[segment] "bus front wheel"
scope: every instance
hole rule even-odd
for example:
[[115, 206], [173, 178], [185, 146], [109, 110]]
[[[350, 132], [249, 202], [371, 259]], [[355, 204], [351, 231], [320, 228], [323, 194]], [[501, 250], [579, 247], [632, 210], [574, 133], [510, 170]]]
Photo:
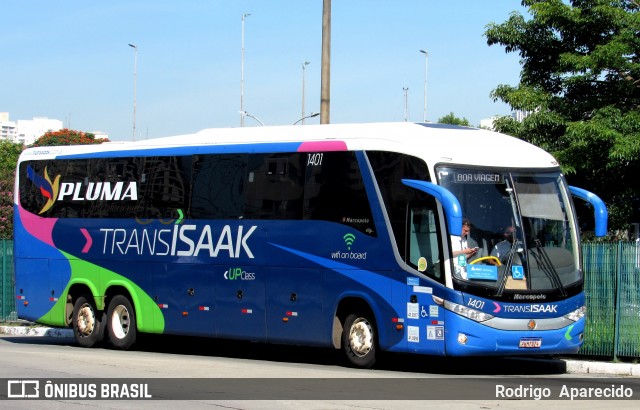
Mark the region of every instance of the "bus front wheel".
[[372, 368], [376, 360], [376, 340], [375, 327], [372, 320], [366, 314], [351, 314], [346, 317], [343, 325], [342, 342], [342, 347], [346, 357], [350, 364], [359, 368]]
[[109, 304], [107, 316], [107, 327], [109, 340], [113, 346], [119, 349], [126, 350], [130, 348], [135, 343], [137, 330], [136, 323], [135, 312], [128, 298], [122, 295], [115, 295]]
[[72, 321], [74, 336], [78, 344], [83, 347], [91, 347], [102, 341], [104, 334], [103, 327], [102, 314], [97, 309], [92, 296], [88, 295], [81, 295], [76, 301], [74, 305], [73, 312]]

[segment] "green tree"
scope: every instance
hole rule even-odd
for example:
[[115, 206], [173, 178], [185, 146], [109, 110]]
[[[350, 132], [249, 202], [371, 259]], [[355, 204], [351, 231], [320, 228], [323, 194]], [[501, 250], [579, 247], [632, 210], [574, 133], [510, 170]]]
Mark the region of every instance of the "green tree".
[[15, 171], [19, 155], [24, 148], [22, 144], [16, 144], [2, 139], [0, 142], [0, 239], [9, 239], [13, 237], [13, 195], [15, 176]]
[[485, 34], [489, 45], [498, 44], [504, 46], [506, 52], [518, 52], [521, 58], [520, 82], [517, 86], [499, 85], [491, 94], [493, 99], [504, 101], [514, 109], [532, 112], [521, 124], [508, 117], [499, 118], [495, 124], [497, 130], [524, 139], [549, 151], [559, 160], [569, 182], [597, 193], [608, 205], [610, 217], [610, 227], [614, 229], [626, 229], [640, 197], [640, 185], [636, 180], [640, 167], [640, 12], [640, 0], [522, 0], [522, 5], [528, 8], [529, 19], [516, 12], [512, 13], [507, 21], [501, 24], [492, 23], [487, 26]]
[[85, 132], [67, 129], [63, 129], [58, 131], [48, 131], [34, 142], [31, 146], [34, 147], [68, 145], [76, 145], [99, 144], [110, 141], [107, 139], [97, 139], [94, 134]]
[[437, 122], [443, 124], [448, 124], [466, 126], [470, 126], [470, 125], [469, 121], [465, 118], [459, 118], [455, 116], [453, 112], [449, 113], [443, 117], [439, 118]]

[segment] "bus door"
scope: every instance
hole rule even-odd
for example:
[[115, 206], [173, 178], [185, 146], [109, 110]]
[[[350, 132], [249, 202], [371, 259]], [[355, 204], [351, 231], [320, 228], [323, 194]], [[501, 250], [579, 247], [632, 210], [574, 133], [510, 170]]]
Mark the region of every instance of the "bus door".
[[[425, 199], [418, 204], [409, 204], [407, 213], [408, 223], [407, 234], [409, 238], [407, 242], [405, 259], [407, 264], [427, 277], [406, 278], [413, 283], [407, 284], [408, 300], [412, 317], [416, 317], [416, 308], [419, 317], [412, 319], [407, 319], [407, 322], [416, 321], [419, 325], [418, 329], [410, 329], [415, 334], [418, 330], [417, 341], [412, 342], [419, 348], [411, 349], [411, 343], [408, 351], [433, 352], [439, 354], [445, 354], [445, 346], [444, 341], [446, 332], [443, 308], [434, 302], [434, 297], [444, 301], [445, 295], [444, 265], [443, 247], [440, 240], [446, 230], [441, 224], [435, 199], [440, 204], [448, 229], [452, 235], [460, 235], [462, 228], [462, 216], [460, 204], [455, 196], [445, 188], [426, 181], [403, 179], [403, 184], [426, 194], [432, 199]], [[427, 342], [422, 343], [423, 334]]]
[[216, 266], [214, 273], [216, 291], [217, 337], [262, 341], [266, 340], [265, 309], [265, 285], [266, 281], [264, 268], [239, 264], [231, 264], [227, 266]]
[[407, 272], [405, 289], [406, 311], [405, 329], [408, 351], [437, 355], [445, 355], [445, 334], [444, 313], [441, 307], [436, 304], [433, 297], [442, 297], [444, 293], [441, 249], [439, 242], [438, 215], [435, 200], [409, 204], [407, 213], [408, 219], [405, 261], [412, 271], [421, 273]]

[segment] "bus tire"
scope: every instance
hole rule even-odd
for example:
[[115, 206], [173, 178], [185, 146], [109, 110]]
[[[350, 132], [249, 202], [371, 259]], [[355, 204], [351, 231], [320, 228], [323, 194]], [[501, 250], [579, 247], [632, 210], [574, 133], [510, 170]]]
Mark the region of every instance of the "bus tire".
[[73, 311], [72, 322], [74, 336], [78, 344], [83, 347], [92, 347], [103, 340], [104, 336], [104, 326], [102, 318], [102, 313], [97, 310], [94, 300], [92, 296], [84, 294], [77, 299], [74, 305]]
[[116, 348], [123, 350], [128, 350], [136, 341], [137, 332], [135, 312], [129, 299], [122, 295], [116, 295], [110, 301], [107, 313], [107, 323], [108, 337], [111, 344]]
[[342, 341], [342, 349], [350, 365], [359, 368], [365, 368], [369, 369], [373, 367], [376, 361], [376, 332], [374, 324], [368, 314], [349, 314], [345, 319], [343, 326]]

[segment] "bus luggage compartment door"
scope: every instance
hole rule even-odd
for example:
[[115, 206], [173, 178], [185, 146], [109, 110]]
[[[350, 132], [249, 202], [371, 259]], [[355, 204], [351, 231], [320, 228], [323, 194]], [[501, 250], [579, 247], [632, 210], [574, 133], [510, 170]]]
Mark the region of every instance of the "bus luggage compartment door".
[[322, 288], [322, 270], [315, 268], [270, 268], [267, 273], [268, 278], [267, 289], [267, 334], [270, 342], [319, 344], [323, 339], [328, 340], [326, 329], [327, 320], [323, 321]]
[[214, 273], [216, 290], [216, 317], [217, 335], [222, 338], [243, 339], [255, 341], [266, 341], [265, 310], [265, 276], [262, 267], [240, 265], [217, 266]]

